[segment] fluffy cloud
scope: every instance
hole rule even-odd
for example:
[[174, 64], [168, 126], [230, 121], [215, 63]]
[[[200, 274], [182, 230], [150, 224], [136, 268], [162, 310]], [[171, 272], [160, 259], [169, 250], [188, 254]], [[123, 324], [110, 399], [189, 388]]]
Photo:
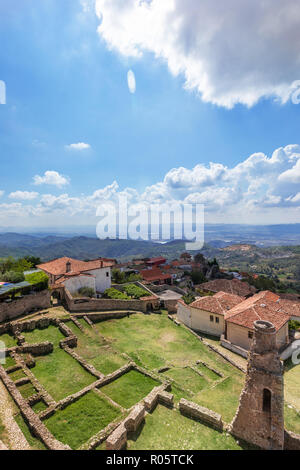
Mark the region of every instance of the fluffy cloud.
[[129, 70], [127, 76], [128, 87], [131, 94], [134, 94], [136, 91], [136, 81], [134, 72], [131, 70]]
[[66, 149], [69, 150], [81, 151], [86, 150], [91, 148], [90, 144], [82, 142], [78, 142], [80, 143], [75, 143], [68, 145], [65, 146]]
[[291, 183], [299, 184], [300, 182], [300, 158], [292, 168], [284, 172], [279, 176], [279, 180], [284, 182]]
[[34, 184], [36, 185], [40, 185], [44, 184], [58, 186], [56, 187], [61, 187], [67, 184], [68, 184], [68, 179], [62, 175], [55, 171], [46, 171], [43, 176], [38, 175], [34, 176]]
[[292, 93], [292, 85], [299, 78], [300, 50], [298, 46], [300, 41], [300, 4], [294, 0], [253, 0], [249, 3], [238, 0], [200, 0], [125, 0], [96, 0], [96, 12], [101, 21], [98, 31], [110, 49], [117, 50], [122, 56], [140, 58], [146, 50], [152, 52], [156, 57], [165, 60], [173, 76], [182, 75], [185, 79], [185, 88], [199, 91], [204, 101], [231, 108], [238, 102], [252, 107], [261, 97], [275, 97], [285, 103]]
[[3, 190], [0, 190], [0, 197], [3, 196], [4, 192]]
[[[201, 204], [205, 205], [206, 220], [210, 222], [243, 223], [267, 223], [300, 222], [300, 187], [299, 183], [300, 145], [291, 145], [275, 150], [271, 156], [257, 152], [231, 168], [215, 162], [206, 165], [200, 163], [191, 169], [181, 167], [172, 169], [157, 183], [147, 187], [140, 193], [134, 188], [122, 189], [116, 181], [87, 195], [75, 197], [65, 193], [59, 195], [43, 194], [35, 204], [0, 204], [0, 222], [3, 224], [12, 217], [24, 219], [25, 218], [41, 220], [43, 216], [48, 224], [52, 216], [54, 225], [58, 219], [63, 220], [68, 224], [97, 222], [97, 209], [119, 201], [120, 196], [126, 196], [129, 206], [141, 203], [154, 204], [174, 203]], [[66, 179], [55, 172], [46, 172], [44, 176], [35, 177], [38, 184], [65, 184]], [[33, 193], [16, 191], [8, 196], [29, 201]]]
[[21, 200], [32, 200], [37, 198], [39, 194], [37, 192], [21, 191], [17, 191], [10, 193], [9, 197], [10, 199]]

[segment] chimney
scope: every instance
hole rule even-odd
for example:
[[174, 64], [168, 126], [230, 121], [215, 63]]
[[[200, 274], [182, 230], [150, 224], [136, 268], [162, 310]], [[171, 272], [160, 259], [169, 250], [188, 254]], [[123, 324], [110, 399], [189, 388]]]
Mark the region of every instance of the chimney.
[[69, 273], [71, 270], [71, 263], [69, 260], [66, 264], [66, 273]]

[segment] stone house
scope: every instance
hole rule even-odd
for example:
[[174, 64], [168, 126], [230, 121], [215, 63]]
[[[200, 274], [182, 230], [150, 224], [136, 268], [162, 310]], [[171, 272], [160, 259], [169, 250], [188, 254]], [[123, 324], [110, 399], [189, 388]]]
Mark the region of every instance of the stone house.
[[225, 317], [228, 311], [233, 307], [241, 303], [245, 299], [241, 297], [223, 292], [221, 292], [211, 297], [203, 297], [196, 300], [188, 306], [181, 300], [178, 303], [178, 307], [177, 314], [179, 319], [189, 327], [196, 331], [199, 331], [208, 334], [221, 337], [225, 329]]
[[290, 319], [300, 318], [300, 307], [292, 302], [281, 299], [278, 295], [268, 291], [263, 291], [247, 299], [231, 294], [220, 292], [210, 297], [203, 297], [198, 299], [189, 305], [187, 305], [181, 300], [178, 301], [178, 308], [177, 312], [178, 318], [181, 321], [193, 330], [216, 336], [221, 338], [221, 344], [225, 347], [234, 351], [246, 357], [252, 342], [255, 321], [269, 321], [274, 325], [276, 332], [276, 342], [278, 349], [283, 350], [289, 343], [289, 331], [288, 324]]
[[227, 312], [225, 325], [224, 340], [247, 351], [249, 350], [252, 342], [254, 331], [254, 321], [268, 321], [272, 323], [276, 330], [276, 342], [278, 349], [284, 348], [289, 342], [289, 334], [288, 323], [290, 319], [290, 315], [283, 301], [281, 301], [278, 295], [268, 291], [263, 291], [237, 305]]
[[111, 268], [114, 264], [113, 261], [100, 258], [86, 262], [66, 257], [56, 259], [38, 266], [38, 268], [46, 273], [50, 279], [50, 286], [65, 286], [69, 291], [72, 294], [76, 293], [80, 288], [85, 287], [92, 288], [95, 292], [102, 293], [107, 289], [111, 287]]

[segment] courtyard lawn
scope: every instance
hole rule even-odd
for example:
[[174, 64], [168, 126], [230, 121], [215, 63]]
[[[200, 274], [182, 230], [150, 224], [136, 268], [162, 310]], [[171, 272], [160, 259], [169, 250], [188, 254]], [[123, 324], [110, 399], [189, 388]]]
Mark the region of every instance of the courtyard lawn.
[[73, 323], [69, 321], [68, 326], [77, 337], [78, 339], [78, 344], [76, 349], [76, 353], [86, 360], [90, 364], [94, 366], [98, 371], [106, 375], [115, 371], [127, 363], [126, 359], [112, 349], [109, 344], [107, 345], [101, 336], [97, 332], [97, 331], [88, 326], [86, 322], [83, 320], [85, 323], [83, 332]]
[[204, 390], [193, 397], [192, 401], [221, 414], [225, 422], [230, 423], [232, 420], [238, 408], [240, 395], [243, 387], [243, 381], [233, 376], [227, 377], [220, 382], [213, 386], [208, 390]]
[[284, 376], [285, 390], [285, 399], [287, 403], [289, 403], [299, 410], [300, 410], [300, 392], [299, 394], [300, 386], [300, 364], [296, 365], [293, 364], [291, 359], [288, 359], [285, 363], [285, 372]]
[[[17, 346], [17, 342], [13, 336], [5, 333], [0, 336], [0, 342], [3, 342], [5, 346], [5, 348], [11, 348]], [[0, 344], [0, 349], [2, 349], [2, 347]]]
[[220, 380], [222, 378], [212, 370], [202, 364], [198, 364], [196, 367], [203, 376], [208, 379], [212, 381]]
[[16, 365], [16, 364], [15, 360], [11, 357], [10, 356], [6, 356], [5, 360], [5, 364], [3, 365], [4, 369], [7, 369], [11, 367]]
[[189, 368], [177, 368], [175, 369], [171, 369], [164, 374], [167, 378], [169, 377], [179, 383], [185, 383], [187, 389], [191, 391], [192, 393], [196, 393], [200, 390], [204, 389], [209, 385], [207, 381], [193, 370]]
[[[243, 373], [212, 351], [182, 326], [177, 326], [167, 318], [165, 312], [161, 315], [153, 314], [149, 315], [137, 314], [125, 318], [97, 323], [96, 327], [101, 334], [110, 341], [111, 346], [117, 351], [127, 353], [138, 364], [151, 370], [168, 365], [171, 369], [162, 375], [165, 377], [170, 375], [185, 390], [180, 390], [173, 386], [176, 401], [182, 397], [189, 399], [218, 412], [223, 416], [225, 420], [231, 421], [237, 409], [240, 394], [243, 388], [245, 377]], [[203, 371], [199, 368], [204, 377], [197, 376], [196, 372], [187, 372], [179, 373], [175, 370], [183, 371], [182, 367], [190, 365], [196, 367], [196, 360], [202, 360], [229, 379], [224, 383], [217, 383], [222, 379], [205, 367]], [[192, 395], [188, 394], [188, 390], [193, 391]]]
[[47, 405], [45, 404], [43, 400], [40, 400], [40, 401], [33, 405], [32, 406], [33, 412], [34, 410], [37, 414], [38, 413], [47, 409]]
[[105, 386], [100, 389], [101, 391], [123, 407], [127, 409], [134, 405], [149, 394], [154, 387], [155, 387], [161, 384], [149, 377], [145, 376], [139, 372], [132, 370], [122, 376], [116, 380]]
[[32, 385], [31, 382], [28, 383], [24, 385], [19, 386], [18, 389], [22, 396], [22, 397], [26, 399], [36, 394], [37, 392], [33, 385]]
[[48, 355], [39, 357], [36, 358], [36, 366], [31, 370], [35, 376], [55, 400], [58, 401], [78, 391], [97, 380], [96, 378], [83, 369], [76, 360], [63, 350], [58, 347], [56, 347], [52, 353]]
[[26, 374], [22, 371], [24, 370], [20, 369], [16, 371], [9, 374], [10, 379], [14, 381], [14, 382], [22, 378], [25, 378], [26, 376]]
[[59, 328], [52, 325], [51, 324], [48, 328], [44, 329], [36, 329], [32, 331], [28, 332], [23, 332], [23, 334], [27, 343], [32, 344], [44, 342], [50, 342], [54, 344], [54, 347], [59, 346], [60, 339], [61, 340], [65, 338], [65, 336], [60, 332]]
[[77, 401], [73, 403], [63, 410], [59, 410], [51, 417], [44, 422], [52, 434], [60, 441], [69, 445], [73, 450], [77, 449], [119, 416], [123, 414], [109, 402], [95, 392], [91, 391]]
[[145, 424], [136, 434], [130, 435], [127, 446], [128, 450], [219, 450], [237, 450], [242, 449], [241, 445], [238, 445], [235, 439], [231, 436], [213, 429], [199, 422], [192, 420], [181, 415], [178, 410], [171, 410], [159, 404], [152, 414], [146, 415]]

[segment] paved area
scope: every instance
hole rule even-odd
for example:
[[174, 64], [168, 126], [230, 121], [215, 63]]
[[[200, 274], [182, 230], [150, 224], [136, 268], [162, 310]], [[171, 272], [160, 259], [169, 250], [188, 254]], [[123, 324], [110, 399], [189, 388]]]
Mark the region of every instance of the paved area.
[[9, 447], [13, 450], [30, 450], [30, 447], [22, 432], [13, 417], [15, 412], [14, 406], [5, 387], [0, 380], [0, 414], [2, 421], [4, 425], [7, 430], [8, 435]]

